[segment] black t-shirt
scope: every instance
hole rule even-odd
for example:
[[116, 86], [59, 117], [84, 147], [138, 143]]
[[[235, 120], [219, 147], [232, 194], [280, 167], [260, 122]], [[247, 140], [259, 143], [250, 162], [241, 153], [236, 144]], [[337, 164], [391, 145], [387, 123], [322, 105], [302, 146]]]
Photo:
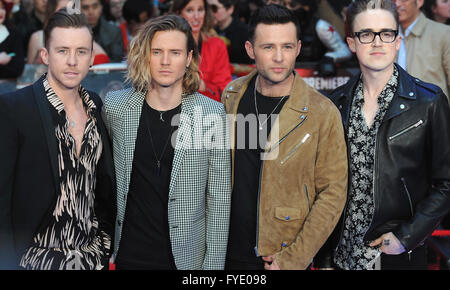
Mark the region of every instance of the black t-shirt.
[[251, 64], [253, 62], [248, 55], [245, 48], [245, 43], [248, 38], [248, 28], [246, 24], [237, 19], [233, 19], [230, 25], [223, 30], [221, 30], [216, 26], [216, 30], [219, 35], [229, 39], [229, 44], [227, 40], [226, 43], [228, 49], [229, 59], [230, 63], [247, 64]]
[[[245, 147], [242, 146], [243, 142], [239, 138], [244, 135], [239, 133], [240, 121], [236, 125], [236, 143], [234, 173], [234, 185], [232, 194], [230, 228], [227, 255], [227, 264], [235, 264], [238, 262], [249, 264], [253, 264], [257, 267], [263, 263], [262, 259], [256, 256], [254, 249], [256, 245], [256, 233], [258, 194], [260, 172], [262, 164], [261, 155], [271, 129], [272, 124], [276, 121], [276, 116], [271, 116], [265, 124], [266, 116], [272, 113], [278, 115], [289, 96], [281, 97], [267, 97], [256, 92], [256, 100], [258, 111], [263, 129], [259, 130], [259, 124], [256, 119], [256, 126], [252, 125], [250, 121], [245, 123]], [[237, 115], [241, 114], [246, 120], [250, 120], [249, 115], [256, 115], [255, 98], [254, 94], [255, 82], [256, 77], [251, 80], [247, 89], [238, 106]], [[255, 142], [254, 138], [260, 139], [259, 134], [264, 134], [263, 142]]]
[[[168, 199], [170, 179], [174, 150], [172, 140], [176, 140], [173, 134], [177, 130], [177, 126], [171, 127], [172, 117], [180, 113], [181, 105], [162, 114], [162, 122], [160, 112], [152, 108], [144, 101], [137, 134], [133, 163], [124, 224], [119, 250], [116, 263], [118, 269], [130, 269], [159, 270], [176, 269], [170, 243], [168, 220]], [[158, 159], [161, 163], [159, 171], [157, 164]]]

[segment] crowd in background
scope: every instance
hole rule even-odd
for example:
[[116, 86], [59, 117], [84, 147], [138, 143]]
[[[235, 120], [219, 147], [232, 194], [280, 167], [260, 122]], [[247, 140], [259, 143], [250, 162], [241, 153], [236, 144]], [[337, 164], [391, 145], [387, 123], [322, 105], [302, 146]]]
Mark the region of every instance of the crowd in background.
[[[319, 70], [322, 76], [334, 75], [337, 63], [350, 63], [355, 61], [345, 42], [345, 11], [351, 0], [332, 1], [328, 0], [194, 0], [187, 1], [159, 0], [80, 0], [76, 1], [62, 0], [0, 0], [0, 78], [16, 78], [21, 75], [25, 63], [32, 64], [42, 64], [39, 52], [44, 45], [44, 37], [42, 29], [51, 13], [62, 7], [73, 5], [73, 9], [79, 9], [86, 15], [94, 33], [94, 65], [112, 62], [125, 62], [129, 44], [144, 22], [155, 16], [170, 13], [176, 13], [186, 18], [191, 26], [199, 24], [198, 31], [193, 26], [202, 59], [200, 66], [202, 77], [201, 92], [219, 101], [219, 94], [230, 80], [232, 75], [244, 75], [253, 68], [247, 65], [253, 62], [246, 53], [245, 44], [247, 37], [247, 23], [250, 16], [258, 8], [271, 3], [284, 5], [295, 12], [300, 21], [302, 32], [302, 50], [297, 62], [312, 62], [320, 64]], [[421, 9], [426, 16], [434, 21], [449, 25], [450, 19], [450, 0], [426, 0]]]

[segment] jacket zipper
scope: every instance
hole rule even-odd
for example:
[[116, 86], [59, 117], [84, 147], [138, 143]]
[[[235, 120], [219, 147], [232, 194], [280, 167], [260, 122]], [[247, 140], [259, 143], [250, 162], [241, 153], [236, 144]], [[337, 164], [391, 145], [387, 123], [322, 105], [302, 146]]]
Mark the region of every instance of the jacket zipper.
[[393, 135], [389, 137], [389, 141], [390, 141], [404, 134], [413, 129], [418, 127], [424, 123], [423, 120], [419, 120], [418, 122], [408, 127]]
[[263, 169], [263, 160], [261, 160], [260, 171], [259, 176], [257, 200], [257, 207], [256, 226], [256, 244], [254, 249], [256, 257], [260, 257], [258, 250], [259, 232], [259, 221], [260, 203], [260, 198], [261, 184], [261, 180]]
[[307, 139], [311, 136], [308, 132], [301, 141], [295, 146], [293, 150], [291, 150], [287, 156], [281, 161], [281, 165], [283, 165], [297, 150], [301, 145], [305, 143]]
[[407, 187], [406, 182], [404, 177], [401, 177], [401, 180], [403, 184], [405, 190], [408, 198], [410, 210], [411, 216], [412, 217], [414, 216], [414, 212], [412, 202], [411, 196]]
[[[401, 177], [401, 180], [405, 189], [408, 198], [410, 209], [411, 217], [415, 216], [414, 215], [414, 212], [412, 202], [411, 196], [408, 189], [406, 185], [406, 182], [404, 177]], [[411, 256], [412, 250], [411, 250], [407, 252], [408, 256], [409, 262], [411, 261]]]
[[270, 148], [269, 153], [272, 151], [282, 143], [289, 135], [304, 123], [307, 119], [306, 115], [305, 118], [299, 123], [290, 131], [275, 144]]
[[[255, 253], [256, 257], [260, 257], [258, 249], [259, 233], [259, 222], [260, 202], [261, 184], [263, 169], [264, 160], [261, 160], [258, 189], [257, 200], [257, 210], [256, 231], [256, 244], [254, 248]], [[277, 142], [274, 146], [270, 148], [269, 152], [270, 152], [275, 148], [281, 144], [289, 135], [299, 127], [306, 121], [307, 117], [306, 116], [303, 120], [296, 125], [296, 126]]]
[[309, 211], [311, 211], [311, 205], [308, 192], [307, 186], [305, 183], [304, 187], [305, 189], [305, 193], [308, 204]]

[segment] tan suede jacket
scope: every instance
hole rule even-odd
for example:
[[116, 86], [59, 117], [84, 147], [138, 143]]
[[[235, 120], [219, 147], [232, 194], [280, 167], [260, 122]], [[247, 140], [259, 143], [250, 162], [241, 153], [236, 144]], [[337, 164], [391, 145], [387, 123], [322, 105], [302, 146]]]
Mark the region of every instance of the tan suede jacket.
[[[274, 255], [281, 269], [306, 269], [313, 258], [335, 228], [346, 202], [347, 188], [347, 153], [340, 113], [331, 101], [306, 84], [296, 72], [293, 87], [289, 98], [279, 114], [279, 126], [272, 127], [266, 149], [267, 156], [263, 162], [259, 188], [259, 208], [257, 222], [257, 244], [255, 248], [256, 254], [260, 256]], [[228, 85], [223, 92], [222, 101], [231, 119], [231, 127], [232, 161], [234, 166], [235, 117], [239, 103], [251, 80], [256, 74], [255, 70], [249, 75], [235, 80]]]

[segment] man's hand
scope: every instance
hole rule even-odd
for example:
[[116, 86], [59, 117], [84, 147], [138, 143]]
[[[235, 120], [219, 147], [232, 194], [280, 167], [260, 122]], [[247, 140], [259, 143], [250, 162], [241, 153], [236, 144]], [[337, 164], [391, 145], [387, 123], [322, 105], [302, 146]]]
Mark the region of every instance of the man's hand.
[[397, 255], [402, 253], [405, 252], [405, 248], [392, 232], [391, 232], [384, 234], [370, 244], [371, 247], [375, 247], [381, 244], [381, 246], [380, 250], [384, 253], [388, 255]]
[[262, 257], [265, 262], [265, 270], [281, 270], [276, 260], [275, 259], [275, 255], [271, 255], [271, 256]]

